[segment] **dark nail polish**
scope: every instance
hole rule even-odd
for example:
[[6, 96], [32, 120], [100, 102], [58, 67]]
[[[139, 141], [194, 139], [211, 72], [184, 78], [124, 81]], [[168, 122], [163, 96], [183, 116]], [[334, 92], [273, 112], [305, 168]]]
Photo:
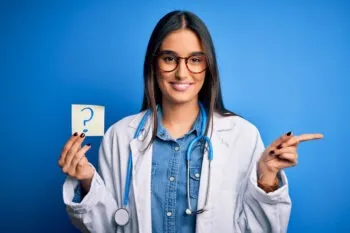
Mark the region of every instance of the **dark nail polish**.
[[85, 144], [90, 147], [91, 145], [91, 143], [87, 143], [89, 144]]
[[274, 150], [272, 150], [268, 153], [271, 155], [275, 154], [274, 153]]
[[282, 144], [279, 145], [275, 148], [280, 149], [282, 148]]
[[292, 133], [292, 131], [288, 131], [290, 132], [286, 133], [287, 136], [290, 136]]
[[83, 133], [82, 132], [80, 136], [81, 138], [85, 137], [85, 134]]
[[77, 136], [78, 134], [76, 131], [73, 135], [73, 136]]

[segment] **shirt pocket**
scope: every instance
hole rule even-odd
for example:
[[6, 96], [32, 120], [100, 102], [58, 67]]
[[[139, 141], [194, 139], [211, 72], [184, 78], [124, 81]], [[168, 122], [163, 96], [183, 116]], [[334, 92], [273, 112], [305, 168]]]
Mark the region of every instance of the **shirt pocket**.
[[191, 168], [190, 169], [190, 180], [189, 178], [190, 186], [190, 197], [196, 199], [198, 198], [199, 188], [200, 180], [200, 176], [201, 168], [199, 167], [193, 167]]

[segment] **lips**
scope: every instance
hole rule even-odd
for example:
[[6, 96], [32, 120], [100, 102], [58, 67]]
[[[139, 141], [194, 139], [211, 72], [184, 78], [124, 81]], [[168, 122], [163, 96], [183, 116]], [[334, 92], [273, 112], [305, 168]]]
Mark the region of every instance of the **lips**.
[[193, 83], [188, 83], [190, 82], [184, 83], [170, 82], [170, 84], [174, 90], [183, 92], [184, 91], [188, 90]]

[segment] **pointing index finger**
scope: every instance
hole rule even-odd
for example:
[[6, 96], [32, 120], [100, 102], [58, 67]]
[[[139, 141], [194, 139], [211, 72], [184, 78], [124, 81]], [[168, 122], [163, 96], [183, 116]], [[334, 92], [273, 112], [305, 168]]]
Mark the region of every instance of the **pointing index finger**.
[[316, 133], [318, 134], [304, 134], [297, 136], [295, 136], [288, 141], [285, 145], [286, 146], [290, 146], [298, 144], [298, 143], [313, 140], [322, 139], [324, 137], [323, 134]]
[[316, 133], [318, 134], [303, 134], [298, 136], [299, 142], [302, 142], [312, 140], [322, 139], [323, 138], [323, 134], [322, 134]]

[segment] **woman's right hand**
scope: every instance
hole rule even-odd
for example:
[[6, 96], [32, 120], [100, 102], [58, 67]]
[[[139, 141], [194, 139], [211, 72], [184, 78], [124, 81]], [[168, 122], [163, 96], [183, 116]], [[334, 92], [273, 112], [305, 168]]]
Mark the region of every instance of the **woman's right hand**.
[[83, 133], [78, 136], [78, 133], [74, 133], [65, 145], [58, 161], [58, 165], [61, 167], [63, 172], [73, 178], [75, 178], [80, 181], [85, 191], [88, 192], [90, 188], [91, 183], [95, 170], [89, 163], [85, 155], [86, 152], [91, 148], [91, 144], [88, 144], [81, 147], [81, 145], [85, 138], [85, 134]]

